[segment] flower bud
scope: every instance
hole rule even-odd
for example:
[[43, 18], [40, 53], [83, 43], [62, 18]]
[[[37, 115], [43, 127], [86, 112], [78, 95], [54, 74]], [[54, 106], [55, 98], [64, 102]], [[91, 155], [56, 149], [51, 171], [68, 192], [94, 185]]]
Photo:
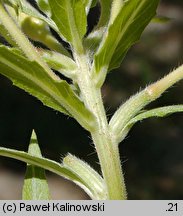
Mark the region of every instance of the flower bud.
[[21, 27], [24, 33], [30, 38], [35, 41], [43, 42], [48, 35], [50, 35], [50, 31], [48, 26], [45, 22], [40, 19], [33, 17], [26, 16], [22, 21], [21, 23]]

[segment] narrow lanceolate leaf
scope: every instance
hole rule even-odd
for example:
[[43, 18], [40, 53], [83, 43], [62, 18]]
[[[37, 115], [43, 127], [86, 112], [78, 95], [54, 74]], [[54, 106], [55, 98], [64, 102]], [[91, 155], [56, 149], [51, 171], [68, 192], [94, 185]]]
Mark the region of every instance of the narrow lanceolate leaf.
[[128, 121], [128, 123], [122, 127], [121, 126], [121, 130], [118, 135], [117, 133], [116, 135], [116, 139], [120, 142], [126, 137], [133, 125], [139, 121], [141, 121], [148, 118], [157, 117], [164, 117], [171, 114], [181, 112], [183, 112], [183, 105], [171, 105], [173, 106], [168, 106], [157, 108], [147, 111], [145, 111], [135, 116], [135, 117]]
[[96, 2], [96, 0], [95, 1], [93, 0], [83, 0], [83, 3], [85, 7], [85, 11], [87, 15], [88, 14], [91, 7], [94, 6], [95, 6]]
[[74, 79], [76, 78], [76, 74], [77, 66], [75, 62], [70, 58], [64, 55], [60, 54], [56, 52], [43, 50], [39, 50], [39, 52], [41, 56], [47, 63], [52, 69], [56, 70], [65, 76], [69, 78]]
[[105, 33], [106, 29], [106, 27], [100, 27], [102, 28], [98, 28], [93, 31], [85, 38], [84, 39], [84, 46], [86, 49], [92, 61], [93, 57], [93, 56], [98, 48], [103, 37]]
[[162, 16], [155, 16], [151, 21], [151, 22], [156, 23], [160, 23], [161, 24], [162, 23], [163, 24], [171, 21], [173, 19], [168, 17]]
[[[95, 69], [95, 73], [102, 79], [100, 73], [106, 72], [114, 68], [119, 66], [126, 53], [131, 46], [137, 41], [138, 41], [144, 29], [151, 20], [154, 17], [159, 0], [155, 0], [151, 1], [147, 0], [131, 0], [124, 2], [121, 7], [117, 16], [112, 23], [109, 24], [108, 30], [103, 38], [103, 41], [100, 46], [95, 56], [94, 65]], [[105, 73], [103, 76], [105, 77]]]
[[[27, 200], [48, 200], [50, 199], [50, 195], [48, 186], [45, 174], [45, 170], [44, 169], [34, 165], [27, 164], [27, 168], [25, 177], [24, 182], [22, 195], [22, 199]], [[34, 131], [33, 132], [28, 151], [29, 154], [35, 156], [42, 158], [42, 155], [38, 144], [36, 135]]]
[[100, 9], [101, 7], [100, 12], [101, 10], [100, 15], [100, 17], [99, 22], [97, 26], [100, 27], [106, 26], [106, 25], [108, 22], [109, 21], [111, 8], [112, 0], [99, 0], [100, 4]]
[[130, 98], [118, 108], [112, 117], [109, 123], [110, 129], [112, 133], [116, 140], [120, 141], [119, 142], [123, 140], [123, 139], [126, 135], [126, 125], [136, 116], [143, 110], [143, 108], [158, 98], [169, 88], [182, 79], [183, 79], [183, 65], [181, 65], [170, 73], [156, 82], [148, 86], [143, 90], [136, 94]]
[[63, 165], [60, 164], [56, 162], [45, 158], [41, 158], [36, 156], [34, 156], [22, 151], [19, 151], [11, 149], [0, 147], [0, 155], [3, 156], [16, 159], [26, 163], [40, 167], [46, 170], [48, 170], [69, 180], [70, 180], [81, 187], [89, 196], [94, 192], [88, 188], [88, 185], [86, 185], [84, 180], [80, 176], [73, 172], [69, 169]]
[[36, 0], [36, 2], [38, 6], [40, 9], [41, 10], [49, 17], [51, 15], [51, 11], [49, 5], [48, 0]]
[[[94, 29], [84, 40], [84, 44], [92, 60], [93, 58], [93, 54], [96, 53], [97, 48], [98, 50], [99, 45], [101, 42], [105, 32], [106, 32], [107, 26], [109, 21], [111, 9], [112, 4], [112, 0], [100, 0], [100, 18], [97, 25]], [[94, 4], [94, 1], [93, 2]]]
[[20, 0], [3, 0], [2, 2], [6, 4], [8, 4], [12, 6], [17, 8], [19, 5]]
[[61, 80], [53, 80], [37, 62], [31, 61], [23, 57], [17, 53], [8, 48], [4, 46], [0, 46], [0, 73], [4, 75], [13, 81], [14, 85], [15, 85], [21, 88], [36, 97], [44, 103], [47, 106], [64, 113], [72, 116], [85, 128], [89, 130], [93, 129], [93, 124], [94, 118], [90, 111], [85, 107], [83, 103], [79, 98], [73, 91], [69, 84], [65, 81]]
[[91, 198], [99, 200], [103, 200], [107, 198], [107, 191], [106, 191], [104, 179], [92, 168], [85, 162], [74, 156], [70, 154], [68, 154], [63, 160], [63, 165], [73, 172], [82, 177], [82, 178], [85, 182], [86, 186], [87, 184], [91, 191], [92, 191]]
[[51, 8], [52, 18], [56, 24], [64, 40], [65, 40], [73, 45], [73, 46], [78, 48], [78, 47], [81, 42], [81, 40], [85, 34], [87, 29], [87, 22], [85, 9], [85, 5], [83, 1], [84, 0], [61, 0], [63, 1], [55, 0], [49, 0], [50, 8]]
[[164, 117], [171, 114], [181, 112], [183, 112], [183, 105], [170, 105], [172, 106], [167, 106], [153, 109], [151, 110], [145, 111], [142, 113], [136, 116], [128, 122], [127, 126], [125, 127], [130, 127], [134, 125], [136, 122], [141, 121], [148, 118], [157, 117]]

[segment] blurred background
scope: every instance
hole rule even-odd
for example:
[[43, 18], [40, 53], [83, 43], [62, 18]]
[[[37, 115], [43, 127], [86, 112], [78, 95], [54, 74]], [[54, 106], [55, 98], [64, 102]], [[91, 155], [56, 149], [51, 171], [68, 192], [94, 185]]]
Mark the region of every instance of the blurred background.
[[[178, 113], [162, 119], [152, 118], [136, 124], [132, 129], [128, 136], [120, 145], [120, 151], [129, 199], [183, 199], [183, 113]], [[38, 100], [14, 86], [7, 78], [0, 76], [0, 146], [27, 151], [30, 137], [33, 127], [35, 130], [44, 156], [61, 162], [61, 158], [69, 152], [85, 160], [100, 172], [97, 156], [88, 133], [81, 128], [76, 121], [50, 109], [44, 106]], [[163, 76], [183, 62], [183, 4], [182, 0], [162, 0], [158, 10], [158, 15], [165, 16], [171, 18], [170, 22], [162, 23], [151, 23], [143, 34], [139, 43], [132, 47], [119, 69], [115, 70], [109, 74], [102, 90], [104, 97], [104, 101], [109, 119], [119, 105], [142, 88]], [[18, 161], [1, 157], [0, 160], [0, 199], [21, 199], [21, 192], [26, 165]], [[52, 199], [89, 199], [85, 193], [76, 186], [69, 182], [47, 171], [48, 181], [51, 191]], [[149, 108], [175, 104], [183, 104], [183, 80], [167, 91], [160, 99], [148, 106]], [[89, 26], [93, 26], [97, 20], [96, 19], [99, 9], [91, 10], [89, 17]]]

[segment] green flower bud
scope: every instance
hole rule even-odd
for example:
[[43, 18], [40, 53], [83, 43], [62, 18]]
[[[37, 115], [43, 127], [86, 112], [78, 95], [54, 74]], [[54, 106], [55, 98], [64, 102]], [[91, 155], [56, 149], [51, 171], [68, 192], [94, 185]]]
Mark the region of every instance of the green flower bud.
[[45, 45], [50, 49], [56, 51], [65, 55], [70, 56], [69, 54], [62, 45], [62, 44], [57, 41], [57, 40], [52, 34], [47, 23], [42, 20], [41, 19], [29, 16], [23, 13], [22, 12], [19, 16], [19, 21], [22, 31], [32, 40], [40, 42]]
[[50, 35], [50, 31], [48, 25], [43, 21], [37, 18], [33, 17], [30, 17], [28, 16], [24, 18], [21, 23], [21, 27], [23, 31], [27, 36], [33, 40], [41, 42], [44, 42], [46, 37], [49, 35]]

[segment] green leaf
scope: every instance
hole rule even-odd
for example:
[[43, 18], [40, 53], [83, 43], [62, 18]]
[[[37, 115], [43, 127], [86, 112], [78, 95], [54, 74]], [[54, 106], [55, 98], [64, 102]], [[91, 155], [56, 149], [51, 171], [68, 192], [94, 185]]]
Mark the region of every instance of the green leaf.
[[0, 73], [12, 80], [15, 85], [21, 88], [36, 97], [43, 102], [43, 104], [61, 112], [65, 113], [65, 114], [73, 116], [82, 126], [88, 130], [91, 130], [94, 126], [94, 117], [92, 113], [85, 107], [83, 103], [79, 98], [74, 92], [67, 82], [62, 80], [55, 80], [47, 73], [45, 71], [37, 62], [31, 61], [27, 59], [16, 53], [10, 49], [4, 46], [0, 46]]
[[[120, 142], [126, 137], [133, 125], [139, 121], [141, 121], [148, 118], [155, 117], [164, 117], [171, 114], [179, 112], [183, 112], [183, 105], [171, 105], [173, 106], [168, 106], [157, 108], [147, 111], [141, 111], [143, 112], [130, 119], [125, 126], [122, 122], [122, 126], [120, 128], [121, 130], [117, 133], [119, 134], [115, 134], [117, 140]], [[115, 128], [114, 131], [115, 133]]]
[[19, 6], [20, 0], [2, 0], [2, 2], [9, 5], [14, 7], [15, 8]]
[[112, 0], [99, 0], [101, 9], [100, 17], [99, 22], [97, 26], [98, 28], [106, 26], [106, 25], [108, 22], [110, 17], [110, 13], [112, 4]]
[[115, 140], [119, 142], [123, 140], [125, 137], [128, 130], [126, 126], [129, 122], [143, 110], [143, 108], [158, 98], [169, 88], [182, 79], [183, 79], [183, 65], [181, 65], [170, 73], [156, 82], [148, 86], [144, 89], [128, 99], [126, 102], [121, 104], [114, 114], [110, 120], [109, 124], [111, 132], [115, 138]]
[[103, 36], [106, 30], [106, 28], [104, 27], [100, 27], [102, 28], [98, 28], [91, 32], [84, 40], [84, 46], [88, 53], [91, 60], [93, 59], [93, 56], [97, 50], [99, 46]]
[[39, 50], [39, 52], [41, 56], [52, 69], [56, 70], [65, 76], [71, 79], [75, 79], [76, 77], [76, 71], [78, 68], [75, 62], [70, 58], [64, 55], [60, 54], [56, 52], [43, 50]]
[[[49, 188], [47, 182], [44, 169], [34, 165], [27, 164], [27, 168], [25, 177], [24, 182], [22, 195], [22, 199], [25, 200], [49, 200], [50, 198]], [[31, 155], [36, 156], [42, 158], [42, 155], [38, 144], [36, 135], [34, 131], [33, 131], [29, 147], [28, 152]]]
[[58, 163], [52, 160], [46, 159], [47, 158], [42, 158], [35, 156], [29, 154], [22, 151], [19, 151], [11, 149], [0, 147], [0, 155], [3, 156], [13, 158], [24, 162], [27, 163], [40, 167], [46, 170], [48, 170], [69, 180], [80, 186], [89, 196], [94, 197], [93, 191], [90, 187], [89, 189], [87, 184], [86, 184], [84, 179], [80, 176], [74, 172], [73, 172], [65, 166]]
[[14, 84], [15, 85], [23, 89], [38, 98], [46, 105], [66, 114], [69, 114], [63, 107], [58, 105], [54, 101], [51, 97], [51, 89], [53, 92], [53, 80], [45, 73], [43, 68], [36, 62], [32, 61], [30, 61], [22, 56], [17, 52], [15, 52], [15, 49], [12, 49], [2, 45], [0, 47], [0, 73], [6, 76], [12, 80]]
[[107, 198], [107, 193], [106, 191], [104, 179], [92, 168], [85, 162], [70, 154], [68, 154], [63, 160], [63, 165], [73, 172], [79, 176], [81, 176], [85, 183], [92, 192], [91, 198], [99, 200], [103, 200]]
[[97, 2], [97, 0], [83, 0], [83, 1], [85, 8], [86, 14], [88, 14], [90, 9], [91, 8], [96, 6]]
[[[125, 2], [121, 7], [119, 13], [113, 22], [109, 24], [108, 30], [103, 38], [103, 40], [95, 56], [94, 64], [96, 76], [98, 76], [100, 85], [102, 84], [105, 78], [106, 73], [114, 68], [119, 66], [127, 51], [134, 43], [138, 41], [144, 29], [148, 24], [154, 16], [156, 12], [156, 10], [159, 0], [155, 0], [151, 1], [147, 0], [130, 0]], [[105, 73], [103, 75], [99, 73]]]
[[83, 2], [83, 0], [61, 0], [63, 1], [55, 0], [49, 0], [50, 8], [51, 8], [52, 18], [56, 24], [64, 40], [70, 43], [75, 47], [78, 47], [78, 45], [85, 34], [86, 33], [87, 21], [85, 10], [85, 6]]
[[136, 116], [128, 122], [127, 126], [125, 127], [130, 127], [134, 125], [136, 122], [141, 121], [148, 118], [157, 117], [164, 117], [171, 114], [179, 112], [183, 112], [183, 105], [170, 105], [172, 106], [167, 106], [153, 109], [146, 111], [143, 112]]
[[151, 21], [151, 22], [156, 23], [166, 23], [172, 20], [173, 19], [168, 17], [162, 16], [155, 16]]
[[40, 9], [41, 10], [42, 10], [49, 18], [51, 14], [50, 7], [48, 1], [49, 0], [36, 0], [36, 2], [38, 6]]
[[114, 114], [110, 120], [109, 124], [111, 132], [115, 138], [118, 142], [118, 143], [122, 141], [126, 136], [126, 131], [123, 130], [127, 128], [125, 127], [130, 120], [135, 116], [148, 104], [154, 100], [150, 93], [149, 95], [148, 87], [143, 90], [137, 93], [131, 97], [124, 103], [121, 104]]
[[91, 7], [92, 8], [96, 6], [98, 1], [99, 0], [92, 0]]
[[83, 0], [83, 3], [85, 7], [86, 14], [88, 14], [88, 13], [90, 9], [91, 3], [92, 5], [92, 0]]
[[[105, 33], [107, 29], [107, 25], [110, 17], [110, 13], [112, 4], [112, 0], [100, 0], [100, 6], [101, 10], [100, 13], [100, 17], [99, 21], [97, 25], [92, 32], [91, 31], [85, 39], [84, 37], [84, 45], [88, 53], [91, 60], [91, 61], [93, 60], [93, 56], [96, 52], [100, 44]], [[97, 2], [93, 1], [94, 6]]]

